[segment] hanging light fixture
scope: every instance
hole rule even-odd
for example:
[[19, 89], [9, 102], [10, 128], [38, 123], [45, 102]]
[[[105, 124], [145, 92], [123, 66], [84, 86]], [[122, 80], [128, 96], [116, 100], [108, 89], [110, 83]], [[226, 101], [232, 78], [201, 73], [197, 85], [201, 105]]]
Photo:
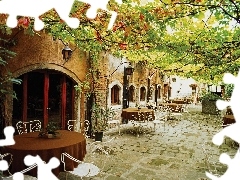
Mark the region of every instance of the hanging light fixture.
[[126, 74], [127, 75], [132, 75], [132, 74], [134, 70], [134, 69], [129, 63], [129, 66], [125, 68]]
[[62, 49], [62, 51], [63, 59], [67, 62], [71, 57], [73, 51], [70, 49], [68, 45], [65, 45], [64, 49]]

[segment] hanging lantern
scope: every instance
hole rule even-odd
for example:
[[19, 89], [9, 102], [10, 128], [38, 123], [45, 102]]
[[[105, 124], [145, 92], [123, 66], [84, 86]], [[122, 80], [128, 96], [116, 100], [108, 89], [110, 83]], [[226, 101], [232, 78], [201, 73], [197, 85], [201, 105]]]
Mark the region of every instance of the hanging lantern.
[[70, 59], [72, 54], [72, 50], [70, 49], [68, 45], [66, 45], [62, 51], [63, 58], [66, 62]]
[[129, 66], [125, 68], [126, 74], [127, 75], [132, 75], [132, 74], [134, 70], [134, 69], [130, 64]]

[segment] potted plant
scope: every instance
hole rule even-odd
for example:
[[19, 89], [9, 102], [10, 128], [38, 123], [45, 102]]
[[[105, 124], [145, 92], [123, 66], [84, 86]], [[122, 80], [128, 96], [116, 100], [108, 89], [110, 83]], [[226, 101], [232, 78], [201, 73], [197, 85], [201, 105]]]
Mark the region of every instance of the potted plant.
[[110, 108], [104, 108], [104, 107], [97, 104], [94, 104], [92, 108], [92, 114], [91, 119], [92, 117], [92, 129], [95, 135], [95, 141], [102, 141], [103, 133], [108, 127], [108, 121], [110, 117], [113, 117], [114, 113], [114, 111]]
[[220, 111], [217, 109], [216, 105], [216, 101], [220, 99], [224, 99], [222, 97], [214, 93], [210, 92], [207, 92], [203, 94], [200, 98], [200, 99], [202, 102], [202, 112], [208, 114], [215, 114], [215, 115], [219, 114]]
[[58, 124], [59, 123], [53, 122], [49, 122], [46, 127], [47, 128], [43, 129], [39, 132], [39, 136], [42, 137], [55, 138], [60, 136], [59, 132], [56, 131], [60, 129], [60, 128]]

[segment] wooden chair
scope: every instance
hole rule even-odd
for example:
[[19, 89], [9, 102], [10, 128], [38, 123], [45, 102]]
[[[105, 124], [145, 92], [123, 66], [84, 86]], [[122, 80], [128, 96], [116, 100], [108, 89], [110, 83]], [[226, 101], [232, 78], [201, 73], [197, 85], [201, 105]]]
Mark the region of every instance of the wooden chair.
[[[224, 128], [230, 125], [235, 123], [236, 121], [234, 115], [223, 115], [222, 120], [222, 122], [221, 127]], [[239, 144], [234, 142], [233, 143], [232, 142], [233, 146], [238, 145], [239, 147]], [[226, 145], [227, 141], [226, 143], [226, 138], [225, 138], [224, 142]]]

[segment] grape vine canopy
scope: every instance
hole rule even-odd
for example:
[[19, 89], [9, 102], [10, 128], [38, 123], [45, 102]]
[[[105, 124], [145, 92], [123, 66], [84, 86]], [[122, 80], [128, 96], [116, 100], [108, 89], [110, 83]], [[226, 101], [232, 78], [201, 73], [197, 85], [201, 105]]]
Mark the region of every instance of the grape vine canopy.
[[[75, 29], [69, 28], [64, 21], [61, 20], [58, 15], [53, 9], [47, 12], [40, 17], [45, 23], [45, 32], [50, 34], [56, 39], [60, 39], [64, 42], [73, 44], [82, 50], [87, 52], [91, 52], [93, 59], [97, 60], [101, 51], [109, 52], [118, 57], [123, 56], [134, 62], [142, 61], [146, 62], [149, 67], [157, 68], [169, 74], [175, 74], [188, 77], [192, 77], [200, 81], [209, 81], [211, 74], [215, 82], [221, 81], [223, 73], [228, 72], [237, 74], [240, 62], [239, 56], [240, 52], [238, 48], [240, 43], [240, 32], [239, 28], [240, 18], [240, 0], [214, 0], [210, 1], [202, 0], [154, 0], [150, 1], [128, 0], [124, 0], [122, 5], [117, 4], [114, 0], [110, 0], [108, 4], [109, 9], [118, 13], [117, 19], [112, 30], [106, 30], [111, 16], [107, 12], [99, 10], [96, 19], [87, 19], [86, 12], [90, 5], [79, 1], [75, 1], [70, 15], [72, 17], [77, 17], [80, 21], [79, 28]], [[29, 17], [18, 17], [18, 27], [23, 29], [30, 34], [38, 33], [33, 30], [34, 20]], [[7, 14], [1, 14], [0, 20], [1, 24], [1, 30], [9, 33], [11, 30], [4, 25], [6, 20]]]

